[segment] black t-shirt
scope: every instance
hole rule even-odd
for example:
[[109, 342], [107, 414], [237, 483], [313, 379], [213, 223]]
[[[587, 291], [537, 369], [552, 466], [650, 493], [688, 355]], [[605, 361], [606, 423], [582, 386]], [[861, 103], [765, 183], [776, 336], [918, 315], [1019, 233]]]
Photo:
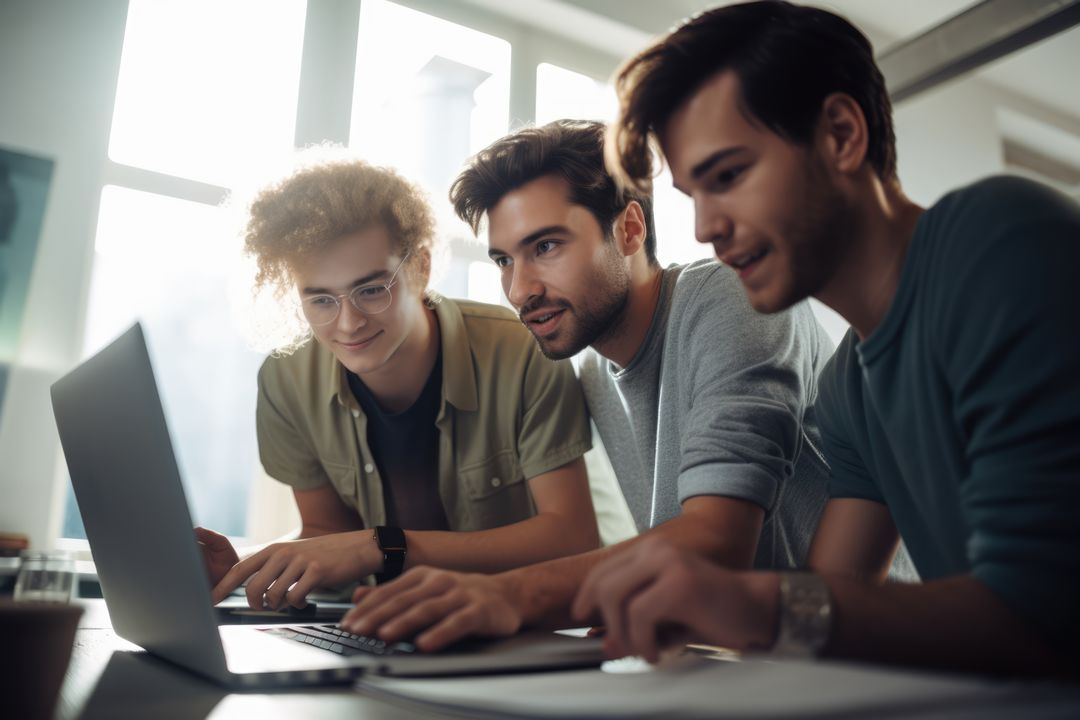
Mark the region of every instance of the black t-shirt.
[[366, 416], [368, 441], [382, 481], [387, 524], [411, 530], [447, 530], [449, 526], [438, 488], [438, 430], [435, 424], [442, 395], [442, 350], [419, 397], [411, 407], [399, 413], [388, 413], [382, 410], [374, 397], [355, 373], [347, 372], [349, 386]]

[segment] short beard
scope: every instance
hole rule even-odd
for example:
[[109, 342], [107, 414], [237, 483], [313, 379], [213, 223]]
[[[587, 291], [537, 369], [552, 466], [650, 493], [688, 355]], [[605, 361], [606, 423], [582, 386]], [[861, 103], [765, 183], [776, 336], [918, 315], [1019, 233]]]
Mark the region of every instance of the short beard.
[[790, 250], [790, 287], [783, 293], [775, 307], [768, 308], [765, 312], [779, 312], [809, 297], [818, 295], [831, 281], [843, 256], [851, 245], [852, 239], [859, 229], [852, 225], [853, 212], [844, 198], [831, 184], [819, 164], [813, 162], [807, 172], [806, 202], [798, 218], [785, 232]]
[[[574, 356], [586, 347], [609, 341], [623, 332], [624, 316], [629, 301], [630, 279], [612, 245], [611, 262], [606, 262], [598, 276], [590, 279], [589, 290], [577, 309], [566, 300], [561, 299], [546, 303], [565, 310], [571, 323], [564, 321], [563, 326], [571, 325], [560, 332], [570, 333], [559, 348], [554, 348], [533, 333], [539, 349], [548, 359], [561, 360]], [[522, 309], [520, 315], [524, 316], [535, 306], [543, 306], [542, 300]]]

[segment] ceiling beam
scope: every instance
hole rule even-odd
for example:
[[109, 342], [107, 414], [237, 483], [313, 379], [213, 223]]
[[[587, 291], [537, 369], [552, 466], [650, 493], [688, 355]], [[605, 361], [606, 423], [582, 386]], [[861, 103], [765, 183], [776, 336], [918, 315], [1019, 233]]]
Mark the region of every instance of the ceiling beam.
[[898, 103], [962, 74], [1070, 28], [1080, 23], [1080, 0], [985, 0], [921, 34], [887, 49], [877, 59], [893, 102]]

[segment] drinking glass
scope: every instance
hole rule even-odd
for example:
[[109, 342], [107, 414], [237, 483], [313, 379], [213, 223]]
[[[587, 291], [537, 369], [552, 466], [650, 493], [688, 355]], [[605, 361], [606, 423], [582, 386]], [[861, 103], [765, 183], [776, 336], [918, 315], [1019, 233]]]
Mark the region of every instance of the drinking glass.
[[71, 556], [62, 551], [24, 551], [12, 598], [17, 602], [69, 603], [74, 599], [76, 588], [75, 564]]

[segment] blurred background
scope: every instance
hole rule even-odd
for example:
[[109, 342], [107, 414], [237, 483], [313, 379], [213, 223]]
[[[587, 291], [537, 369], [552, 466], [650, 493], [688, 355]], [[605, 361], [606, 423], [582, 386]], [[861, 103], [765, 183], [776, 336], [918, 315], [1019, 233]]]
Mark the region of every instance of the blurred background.
[[[329, 140], [376, 162], [393, 166], [428, 189], [450, 251], [437, 286], [444, 294], [504, 303], [496, 271], [482, 243], [453, 217], [445, 193], [466, 157], [517, 126], [565, 117], [609, 119], [615, 108], [609, 79], [620, 62], [686, 17], [715, 4], [690, 0], [398, 0], [3, 0], [0, 4], [0, 532], [25, 533], [34, 547], [85, 549], [85, 538], [56, 436], [47, 389], [52, 382], [138, 319], [144, 323], [194, 519], [228, 534], [262, 541], [288, 529], [296, 521], [290, 494], [262, 475], [254, 433], [255, 373], [264, 356], [246, 344], [240, 303], [247, 291], [234, 217], [222, 203], [278, 171], [296, 148]], [[931, 203], [949, 189], [990, 174], [1009, 172], [1032, 176], [1080, 199], [1080, 29], [1060, 21], [1029, 45], [1038, 14], [1068, 3], [944, 0], [836, 0], [816, 4], [844, 14], [872, 39], [894, 94], [900, 179], [915, 202]], [[655, 184], [659, 255], [664, 264], [707, 257], [710, 249], [694, 242], [691, 206], [661, 176]], [[847, 329], [840, 318], [820, 306], [814, 307], [835, 340]], [[994, 50], [962, 57], [953, 49], [1001, 40]]]

